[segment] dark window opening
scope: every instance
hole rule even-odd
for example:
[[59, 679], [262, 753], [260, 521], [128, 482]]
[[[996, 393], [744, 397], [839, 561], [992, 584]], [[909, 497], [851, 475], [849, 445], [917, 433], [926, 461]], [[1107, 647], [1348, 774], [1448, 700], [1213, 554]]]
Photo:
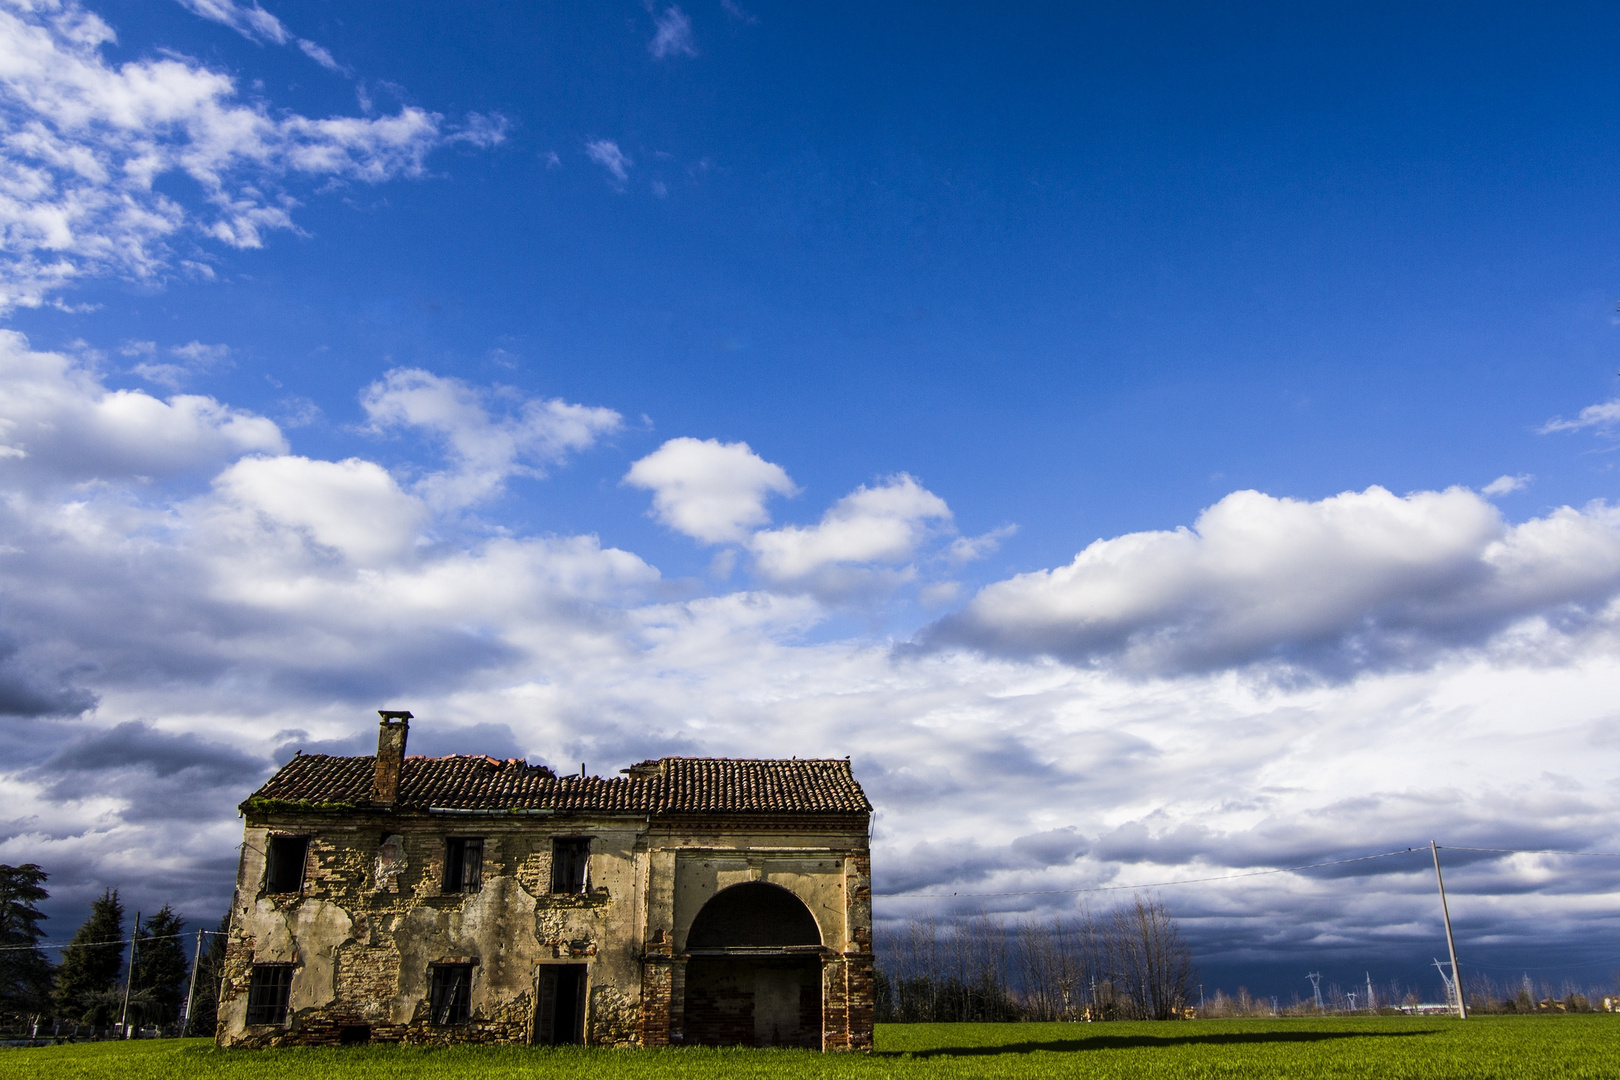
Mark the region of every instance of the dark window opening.
[[431, 1022], [440, 1025], [455, 1025], [468, 1023], [470, 1019], [470, 987], [472, 975], [472, 966], [468, 964], [442, 964], [433, 967], [430, 994]]
[[251, 972], [246, 1023], [252, 1025], [278, 1025], [285, 1024], [287, 1017], [293, 968], [292, 964], [255, 964]]
[[366, 1045], [371, 1041], [371, 1027], [367, 1025], [344, 1025], [339, 1030], [339, 1045], [345, 1046]]
[[582, 964], [549, 964], [540, 966], [537, 978], [535, 1029], [534, 1042], [540, 1045], [579, 1045], [584, 1043], [584, 1036], [587, 966]]
[[585, 893], [588, 889], [589, 879], [588, 875], [590, 844], [590, 838], [560, 838], [553, 841], [553, 855], [551, 893]]
[[443, 893], [477, 893], [481, 886], [484, 841], [479, 838], [449, 838], [446, 842], [446, 857], [443, 887]]
[[309, 842], [309, 837], [289, 836], [276, 836], [269, 839], [265, 890], [270, 893], [299, 893], [303, 891], [304, 875]]

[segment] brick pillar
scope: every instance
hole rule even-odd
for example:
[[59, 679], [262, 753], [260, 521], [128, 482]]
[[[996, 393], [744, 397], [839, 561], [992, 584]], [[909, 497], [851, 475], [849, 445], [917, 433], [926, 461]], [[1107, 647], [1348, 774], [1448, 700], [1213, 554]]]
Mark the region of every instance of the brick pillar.
[[650, 958], [644, 961], [641, 995], [641, 1007], [638, 1037], [641, 1045], [647, 1047], [669, 1046], [671, 1026], [670, 999], [672, 965], [666, 960], [654, 960]]
[[872, 1051], [875, 1005], [874, 966], [871, 909], [870, 852], [863, 849], [852, 853], [846, 865], [846, 891], [849, 932], [843, 958], [844, 984], [846, 999], [846, 1039], [844, 1049], [863, 1052]]
[[643, 974], [638, 1038], [642, 1046], [650, 1047], [669, 1046], [671, 1041], [672, 1015], [671, 1009], [673, 977], [672, 946], [660, 931], [647, 945], [643, 953]]
[[841, 957], [828, 957], [823, 960], [822, 973], [823, 996], [822, 1005], [822, 1047], [824, 1051], [840, 1051], [849, 1049], [849, 1027], [846, 965]]
[[671, 1045], [682, 1045], [685, 1040], [685, 1000], [686, 960], [676, 958], [671, 964], [669, 1016], [670, 1020], [669, 1040]]
[[847, 957], [845, 962], [848, 1002], [848, 1048], [853, 1051], [870, 1052], [873, 1048], [875, 1008], [874, 964], [872, 955]]

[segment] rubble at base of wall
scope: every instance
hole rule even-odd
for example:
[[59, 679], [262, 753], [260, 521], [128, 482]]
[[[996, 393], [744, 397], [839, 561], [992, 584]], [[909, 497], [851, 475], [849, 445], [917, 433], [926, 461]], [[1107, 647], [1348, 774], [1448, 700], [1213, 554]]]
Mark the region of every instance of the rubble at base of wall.
[[262, 1048], [292, 1046], [340, 1046], [352, 1043], [440, 1046], [457, 1045], [523, 1045], [529, 1042], [527, 1029], [509, 1024], [472, 1022], [464, 1025], [435, 1025], [424, 1022], [404, 1024], [378, 1024], [354, 1016], [329, 1015], [293, 1021], [289, 1027], [251, 1028], [239, 1035], [222, 1041], [222, 1045], [235, 1048]]

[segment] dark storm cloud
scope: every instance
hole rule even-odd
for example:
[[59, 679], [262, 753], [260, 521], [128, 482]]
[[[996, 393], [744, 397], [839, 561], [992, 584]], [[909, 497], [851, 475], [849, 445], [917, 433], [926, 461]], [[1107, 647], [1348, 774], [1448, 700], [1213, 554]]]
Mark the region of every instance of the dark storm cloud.
[[1090, 849], [1087, 842], [1074, 828], [1060, 828], [1016, 837], [1004, 844], [974, 841], [951, 843], [922, 842], [903, 853], [890, 854], [876, 874], [876, 890], [880, 893], [910, 892], [949, 885], [973, 885], [1000, 871], [1015, 870], [1034, 871], [1072, 865]]
[[165, 733], [142, 721], [128, 721], [109, 729], [79, 734], [49, 758], [36, 771], [54, 797], [73, 800], [93, 795], [112, 795], [127, 799], [126, 820], [159, 821], [191, 818], [204, 811], [219, 812], [234, 804], [269, 771], [266, 760], [192, 735]]
[[71, 672], [51, 670], [37, 659], [27, 656], [21, 645], [12, 637], [0, 635], [0, 716], [25, 717], [63, 716], [78, 715], [94, 707], [98, 701], [96, 695], [85, 689], [71, 685]]
[[[500, 759], [524, 757], [524, 752], [508, 724], [494, 723], [448, 726], [432, 722], [430, 718], [417, 717], [413, 720], [407, 740], [407, 755], [433, 757], [461, 754], [481, 754]], [[375, 754], [377, 742], [376, 727], [368, 722], [363, 729], [351, 735], [333, 739], [318, 740], [310, 738], [307, 732], [291, 729], [276, 733], [277, 745], [273, 757], [277, 762], [284, 762], [296, 753], [348, 756]]]

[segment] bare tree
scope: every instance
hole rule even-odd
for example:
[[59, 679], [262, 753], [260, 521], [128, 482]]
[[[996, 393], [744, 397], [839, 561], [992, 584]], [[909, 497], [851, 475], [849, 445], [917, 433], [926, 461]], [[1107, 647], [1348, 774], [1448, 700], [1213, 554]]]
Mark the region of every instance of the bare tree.
[[1184, 1016], [1196, 979], [1190, 951], [1175, 922], [1157, 895], [1136, 894], [1129, 903], [1114, 910], [1109, 944], [1109, 969], [1118, 981], [1118, 988], [1127, 1002], [1126, 1011], [1143, 1019], [1168, 1020]]
[[902, 930], [880, 938], [879, 1019], [899, 1021], [980, 1021], [1077, 1018], [1096, 1020], [1123, 1018], [1172, 1019], [1184, 1016], [1195, 981], [1190, 952], [1175, 923], [1158, 897], [1140, 897], [1099, 917], [1088, 908], [1073, 916], [1055, 918], [1049, 923], [1004, 923], [983, 912], [944, 924], [932, 919], [914, 919]]

